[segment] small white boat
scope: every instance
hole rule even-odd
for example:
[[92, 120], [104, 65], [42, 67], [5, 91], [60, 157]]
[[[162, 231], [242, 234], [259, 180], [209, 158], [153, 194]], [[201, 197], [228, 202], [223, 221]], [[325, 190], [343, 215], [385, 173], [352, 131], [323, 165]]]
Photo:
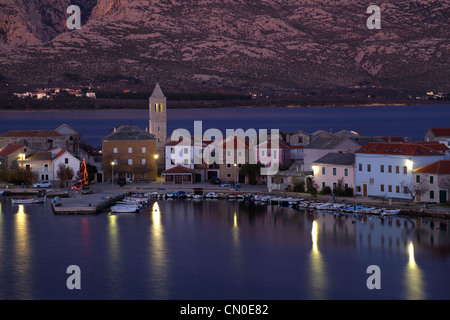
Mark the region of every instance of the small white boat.
[[200, 194], [196, 194], [192, 197], [195, 199], [200, 199], [204, 198], [204, 196]]
[[386, 209], [379, 213], [382, 215], [395, 215], [400, 213], [402, 211], [399, 209]]
[[11, 203], [14, 204], [36, 204], [45, 203], [46, 197], [42, 198], [30, 199], [11, 199]]
[[210, 192], [206, 194], [205, 197], [210, 199], [212, 198], [216, 198], [218, 197], [216, 193], [214, 192]]
[[0, 191], [0, 195], [1, 197], [4, 193], [4, 191]]
[[128, 205], [120, 204], [111, 207], [111, 212], [114, 213], [133, 213], [139, 211], [140, 207], [141, 206], [133, 205]]

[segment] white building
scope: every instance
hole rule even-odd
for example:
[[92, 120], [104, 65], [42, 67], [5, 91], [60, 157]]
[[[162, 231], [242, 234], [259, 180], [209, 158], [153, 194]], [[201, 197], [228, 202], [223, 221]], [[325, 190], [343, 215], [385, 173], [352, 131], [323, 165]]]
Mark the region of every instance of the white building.
[[70, 153], [64, 149], [56, 147], [49, 150], [35, 153], [31, 155], [21, 162], [21, 166], [23, 166], [27, 170], [31, 170], [32, 172], [37, 174], [39, 180], [43, 180], [58, 181], [58, 171], [60, 165], [64, 165], [71, 168], [74, 172], [73, 180], [77, 178], [77, 174], [80, 168], [81, 161], [75, 157]]
[[356, 195], [375, 197], [406, 199], [411, 199], [411, 195], [409, 191], [413, 189], [413, 172], [415, 169], [437, 161], [442, 160], [446, 157], [444, 153], [436, 150], [433, 144], [424, 145], [411, 143], [370, 143], [355, 151], [355, 175]]

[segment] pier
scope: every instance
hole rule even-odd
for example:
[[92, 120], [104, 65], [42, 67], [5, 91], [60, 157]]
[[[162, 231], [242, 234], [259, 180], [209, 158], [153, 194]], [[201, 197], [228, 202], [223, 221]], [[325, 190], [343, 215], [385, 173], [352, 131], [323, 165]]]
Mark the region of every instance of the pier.
[[130, 192], [126, 191], [120, 191], [103, 191], [98, 193], [83, 195], [79, 193], [75, 194], [68, 198], [55, 198], [51, 200], [51, 203], [54, 214], [59, 215], [89, 215], [96, 214], [109, 207], [116, 202], [124, 198]]

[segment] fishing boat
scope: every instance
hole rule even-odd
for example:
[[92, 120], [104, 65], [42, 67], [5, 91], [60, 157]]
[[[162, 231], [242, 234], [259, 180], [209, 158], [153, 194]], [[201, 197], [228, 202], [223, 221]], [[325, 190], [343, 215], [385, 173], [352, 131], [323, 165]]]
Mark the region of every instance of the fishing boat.
[[395, 215], [400, 213], [402, 211], [399, 209], [387, 209], [379, 213], [382, 215]]
[[210, 192], [206, 194], [205, 197], [209, 199], [216, 198], [218, 198], [218, 195], [214, 192]]
[[114, 213], [134, 213], [138, 211], [139, 211], [140, 207], [141, 206], [135, 205], [120, 204], [111, 207], [111, 212]]
[[42, 198], [28, 199], [11, 199], [11, 203], [14, 204], [36, 204], [45, 203], [46, 197]]

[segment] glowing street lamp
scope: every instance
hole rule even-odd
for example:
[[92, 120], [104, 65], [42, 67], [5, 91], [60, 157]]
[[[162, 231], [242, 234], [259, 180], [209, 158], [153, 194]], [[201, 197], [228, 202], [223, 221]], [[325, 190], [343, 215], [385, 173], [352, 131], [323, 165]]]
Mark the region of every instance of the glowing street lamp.
[[116, 165], [115, 161], [112, 161], [111, 163], [112, 173], [111, 182], [112, 180], [111, 184], [112, 182], [112, 186], [113, 188], [114, 176], [114, 166]]
[[154, 157], [155, 160], [158, 160], [159, 159], [159, 155], [157, 154], [155, 154]]

